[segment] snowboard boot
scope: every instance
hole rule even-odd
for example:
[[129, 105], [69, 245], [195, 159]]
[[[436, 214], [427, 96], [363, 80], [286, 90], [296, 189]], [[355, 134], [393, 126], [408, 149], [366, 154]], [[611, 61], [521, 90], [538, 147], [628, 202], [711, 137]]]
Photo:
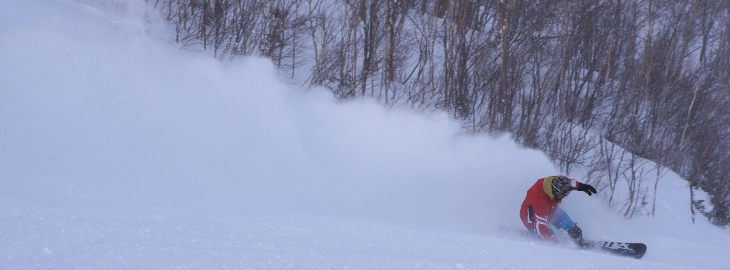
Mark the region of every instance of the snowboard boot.
[[587, 247], [587, 242], [586, 244], [583, 238], [582, 231], [577, 225], [578, 224], [574, 224], [574, 225], [571, 229], [567, 230], [568, 235], [572, 238], [575, 243], [581, 247]]

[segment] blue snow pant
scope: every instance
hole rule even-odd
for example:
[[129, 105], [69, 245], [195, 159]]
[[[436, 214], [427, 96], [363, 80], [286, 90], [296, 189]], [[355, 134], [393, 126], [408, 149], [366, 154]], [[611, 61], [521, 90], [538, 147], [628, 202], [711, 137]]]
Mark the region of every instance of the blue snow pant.
[[[565, 230], [569, 230], [574, 227], [575, 224], [566, 212], [564, 211], [559, 207], [558, 207], [550, 223], [550, 224], [559, 229]], [[536, 232], [533, 230], [529, 230], [532, 236], [538, 237]], [[551, 228], [549, 232], [553, 235], [555, 235]]]

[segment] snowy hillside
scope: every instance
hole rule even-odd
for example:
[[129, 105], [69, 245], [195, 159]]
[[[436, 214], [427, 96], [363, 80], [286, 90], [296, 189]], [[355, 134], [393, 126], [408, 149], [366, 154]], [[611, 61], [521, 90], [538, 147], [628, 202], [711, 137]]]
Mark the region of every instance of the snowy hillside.
[[518, 211], [526, 190], [540, 177], [559, 173], [542, 153], [521, 148], [508, 138], [458, 136], [460, 126], [443, 114], [419, 115], [403, 110], [387, 110], [372, 101], [337, 102], [326, 90], [298, 90], [280, 80], [268, 60], [252, 58], [224, 64], [204, 53], [184, 51], [169, 42], [172, 31], [141, 1], [26, 0], [0, 1], [0, 269], [549, 269], [726, 269], [730, 263], [730, 232], [712, 226], [701, 216], [694, 225], [690, 222], [688, 184], [670, 172], [660, 183], [656, 216], [625, 220], [606, 209], [598, 199], [575, 191], [562, 205], [590, 239], [647, 243], [649, 250], [641, 261], [574, 249], [570, 245], [553, 246], [502, 234], [498, 226], [521, 228]]

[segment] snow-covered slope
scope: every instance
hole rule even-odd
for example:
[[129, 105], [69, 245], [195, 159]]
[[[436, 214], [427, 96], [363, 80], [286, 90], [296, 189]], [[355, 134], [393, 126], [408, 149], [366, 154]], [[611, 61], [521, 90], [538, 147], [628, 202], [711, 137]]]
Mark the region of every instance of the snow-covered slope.
[[252, 58], [224, 64], [202, 53], [184, 52], [169, 42], [169, 28], [140, 1], [29, 0], [0, 2], [0, 265], [0, 269], [449, 269], [540, 269], [557, 267], [565, 269], [726, 269], [730, 262], [730, 234], [698, 218], [696, 225], [690, 222], [687, 184], [672, 173], [661, 180], [656, 216], [625, 220], [608, 211], [596, 198], [574, 192], [562, 205], [590, 238], [648, 243], [649, 251], [641, 261], [528, 241], [499, 234], [498, 226], [520, 228], [517, 211], [526, 191], [537, 178], [558, 173], [542, 153], [520, 148], [508, 138], [458, 136], [459, 125], [442, 114], [420, 115], [400, 110], [386, 110], [372, 101], [337, 103], [327, 91], [294, 89], [279, 80], [268, 60]]

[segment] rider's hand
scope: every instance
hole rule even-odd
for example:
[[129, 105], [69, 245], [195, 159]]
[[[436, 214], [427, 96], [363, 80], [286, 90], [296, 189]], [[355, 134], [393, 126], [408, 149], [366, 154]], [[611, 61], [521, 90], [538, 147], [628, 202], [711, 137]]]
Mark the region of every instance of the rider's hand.
[[597, 191], [593, 186], [587, 184], [579, 183], [577, 189], [578, 191], [582, 191], [588, 194], [589, 196], [598, 192]]

